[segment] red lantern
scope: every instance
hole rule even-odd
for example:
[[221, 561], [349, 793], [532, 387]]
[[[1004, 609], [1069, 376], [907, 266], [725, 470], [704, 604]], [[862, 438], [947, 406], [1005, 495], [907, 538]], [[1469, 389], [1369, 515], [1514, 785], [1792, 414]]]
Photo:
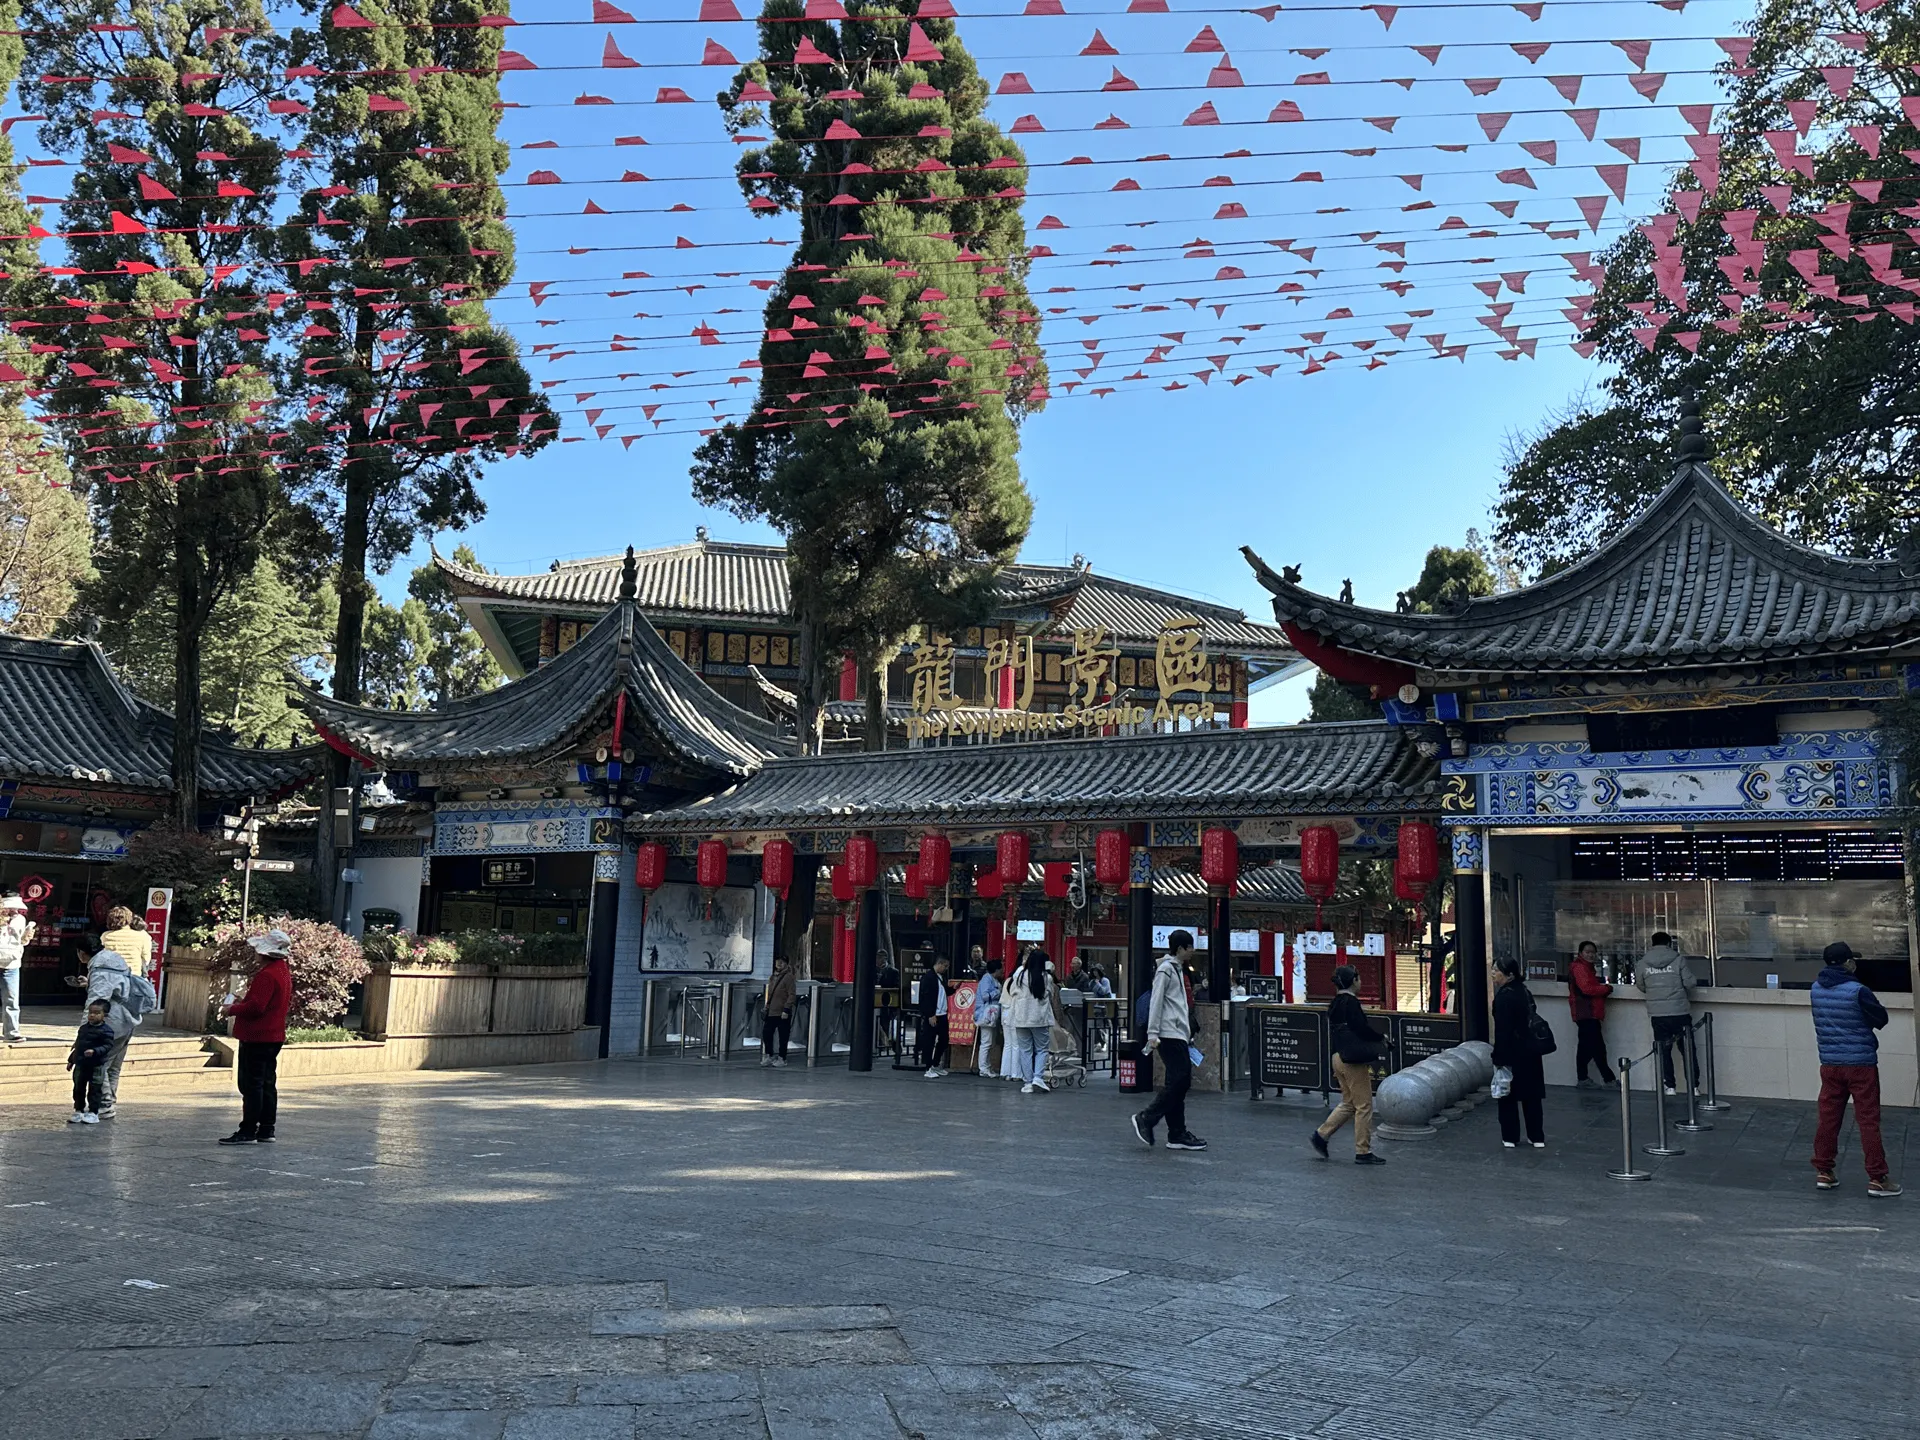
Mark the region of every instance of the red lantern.
[[918, 867], [925, 885], [930, 890], [948, 885], [951, 877], [951, 840], [945, 835], [929, 834], [922, 837], [919, 852]]
[[1015, 831], [1003, 833], [996, 840], [996, 868], [1002, 887], [1017, 890], [1026, 884], [1030, 863], [1030, 841], [1027, 833]]
[[784, 901], [787, 897], [793, 878], [795, 853], [793, 844], [789, 840], [777, 839], [766, 842], [762, 856], [762, 883]]
[[648, 841], [638, 847], [635, 872], [635, 882], [638, 887], [649, 894], [657, 890], [665, 882], [668, 854], [666, 846], [659, 842]]
[[699, 843], [696, 856], [696, 881], [703, 889], [716, 890], [725, 886], [727, 880], [728, 860], [728, 847], [724, 841], [710, 839]]
[[1053, 900], [1063, 900], [1068, 898], [1073, 869], [1072, 862], [1058, 861], [1043, 863], [1043, 887], [1046, 897]]
[[1101, 888], [1110, 893], [1122, 892], [1127, 888], [1130, 870], [1130, 853], [1126, 833], [1120, 830], [1110, 829], [1099, 831], [1095, 838], [1095, 879]]
[[1438, 839], [1435, 829], [1430, 823], [1414, 821], [1402, 823], [1399, 828], [1395, 873], [1396, 893], [1404, 900], [1421, 900], [1439, 877]]
[[1306, 893], [1316, 901], [1316, 929], [1319, 929], [1325, 901], [1333, 896], [1338, 885], [1340, 844], [1337, 830], [1330, 826], [1312, 826], [1302, 829], [1300, 835], [1302, 880]]
[[977, 872], [975, 878], [975, 893], [978, 898], [988, 900], [1000, 898], [1005, 891], [997, 870], [983, 869]]
[[1239, 869], [1237, 833], [1223, 828], [1209, 828], [1202, 833], [1200, 865], [1202, 879], [1216, 897], [1229, 891], [1237, 880]]
[[844, 862], [852, 885], [857, 891], [871, 888], [877, 883], [879, 870], [879, 857], [877, 844], [871, 836], [855, 835], [848, 839]]
[[831, 868], [831, 882], [833, 898], [843, 904], [849, 903], [856, 898], [856, 892], [844, 862]]
[[927, 888], [924, 876], [916, 864], [908, 864], [904, 868], [903, 891], [907, 898], [916, 902], [924, 900], [927, 894]]

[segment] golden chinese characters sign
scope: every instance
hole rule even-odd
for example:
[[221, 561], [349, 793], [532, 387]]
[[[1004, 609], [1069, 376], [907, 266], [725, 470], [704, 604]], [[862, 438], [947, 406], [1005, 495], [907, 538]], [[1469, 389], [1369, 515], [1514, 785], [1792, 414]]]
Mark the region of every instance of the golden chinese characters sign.
[[[915, 648], [907, 663], [913, 713], [906, 726], [910, 740], [955, 735], [1039, 735], [1085, 732], [1164, 721], [1207, 724], [1216, 720], [1216, 705], [1205, 694], [1215, 688], [1210, 658], [1203, 647], [1203, 625], [1198, 619], [1185, 619], [1165, 626], [1157, 637], [1153, 672], [1160, 696], [1151, 704], [1115, 695], [1115, 672], [1121, 649], [1103, 626], [1075, 630], [1060, 673], [1067, 690], [1065, 707], [1055, 712], [1032, 709], [1041, 668], [1031, 635], [997, 639], [987, 647], [985, 667], [989, 705], [969, 706], [958, 699], [954, 686], [955, 651], [952, 637], [932, 632]], [[1176, 703], [1174, 696], [1190, 691], [1202, 698]], [[1144, 659], [1139, 668], [1143, 682], [1148, 673]]]

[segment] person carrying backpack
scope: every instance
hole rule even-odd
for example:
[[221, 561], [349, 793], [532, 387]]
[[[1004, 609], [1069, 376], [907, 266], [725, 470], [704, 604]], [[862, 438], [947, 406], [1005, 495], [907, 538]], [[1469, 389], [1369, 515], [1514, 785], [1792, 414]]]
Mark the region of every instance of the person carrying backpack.
[[1493, 1063], [1511, 1073], [1508, 1092], [1497, 1100], [1503, 1147], [1517, 1148], [1523, 1114], [1527, 1138], [1532, 1148], [1545, 1148], [1542, 1104], [1545, 1090], [1543, 1055], [1549, 1051], [1541, 1048], [1535, 1029], [1537, 1014], [1533, 997], [1522, 980], [1520, 963], [1512, 957], [1502, 956], [1493, 960]]
[[115, 1117], [119, 1082], [131, 1039], [144, 1018], [157, 1008], [157, 995], [144, 974], [134, 971], [120, 952], [106, 946], [99, 936], [89, 932], [80, 936], [76, 947], [87, 958], [87, 1002], [103, 999], [110, 1003], [108, 1022], [114, 1036], [113, 1047], [97, 1069], [101, 1084], [101, 1104], [98, 1112], [103, 1120]]
[[1330, 1158], [1328, 1140], [1351, 1119], [1354, 1126], [1355, 1162], [1362, 1165], [1384, 1165], [1384, 1158], [1371, 1153], [1373, 1114], [1372, 1064], [1386, 1056], [1387, 1038], [1371, 1027], [1357, 994], [1359, 970], [1351, 965], [1338, 966], [1332, 976], [1337, 992], [1328, 1008], [1330, 1042], [1333, 1052], [1332, 1068], [1343, 1100], [1310, 1136], [1311, 1143], [1322, 1160]]

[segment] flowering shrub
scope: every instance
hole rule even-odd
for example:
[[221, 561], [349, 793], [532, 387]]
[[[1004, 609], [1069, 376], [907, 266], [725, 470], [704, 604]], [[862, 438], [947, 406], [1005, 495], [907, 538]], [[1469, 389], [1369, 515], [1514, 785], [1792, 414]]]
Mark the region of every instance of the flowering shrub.
[[293, 999], [288, 1019], [289, 1026], [307, 1028], [327, 1026], [338, 1020], [347, 1010], [350, 986], [368, 975], [368, 966], [360, 944], [330, 924], [280, 915], [255, 919], [243, 930], [238, 924], [222, 924], [214, 928], [215, 960], [226, 964], [237, 978], [250, 975], [258, 968], [259, 957], [246, 942], [248, 937], [277, 928], [287, 933], [292, 941], [289, 958]]
[[444, 937], [423, 937], [405, 930], [395, 930], [376, 933], [365, 937], [362, 942], [364, 954], [370, 963], [385, 963], [398, 968], [423, 967], [440, 967], [458, 963], [461, 957], [454, 944]]

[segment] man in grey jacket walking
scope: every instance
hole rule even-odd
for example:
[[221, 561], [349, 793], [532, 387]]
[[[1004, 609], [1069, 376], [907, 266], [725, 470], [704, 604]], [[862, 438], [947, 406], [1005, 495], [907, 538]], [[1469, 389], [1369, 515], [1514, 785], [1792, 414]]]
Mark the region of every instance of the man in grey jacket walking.
[[[1672, 1050], [1675, 1045], [1683, 1045], [1691, 1023], [1691, 991], [1698, 983], [1673, 936], [1659, 931], [1651, 937], [1651, 947], [1640, 962], [1635, 983], [1644, 996], [1656, 1046], [1660, 1054], [1662, 1081], [1667, 1094], [1677, 1094]], [[1689, 1046], [1689, 1079], [1691, 1087], [1698, 1089], [1698, 1063]]]
[[1191, 1030], [1184, 967], [1194, 948], [1194, 936], [1182, 928], [1169, 935], [1169, 953], [1161, 958], [1154, 975], [1146, 1028], [1148, 1046], [1157, 1048], [1164, 1076], [1161, 1091], [1148, 1108], [1131, 1116], [1133, 1131], [1142, 1144], [1153, 1147], [1155, 1128], [1163, 1118], [1168, 1124], [1167, 1149], [1205, 1151], [1208, 1143], [1187, 1128], [1183, 1103], [1192, 1081]]

